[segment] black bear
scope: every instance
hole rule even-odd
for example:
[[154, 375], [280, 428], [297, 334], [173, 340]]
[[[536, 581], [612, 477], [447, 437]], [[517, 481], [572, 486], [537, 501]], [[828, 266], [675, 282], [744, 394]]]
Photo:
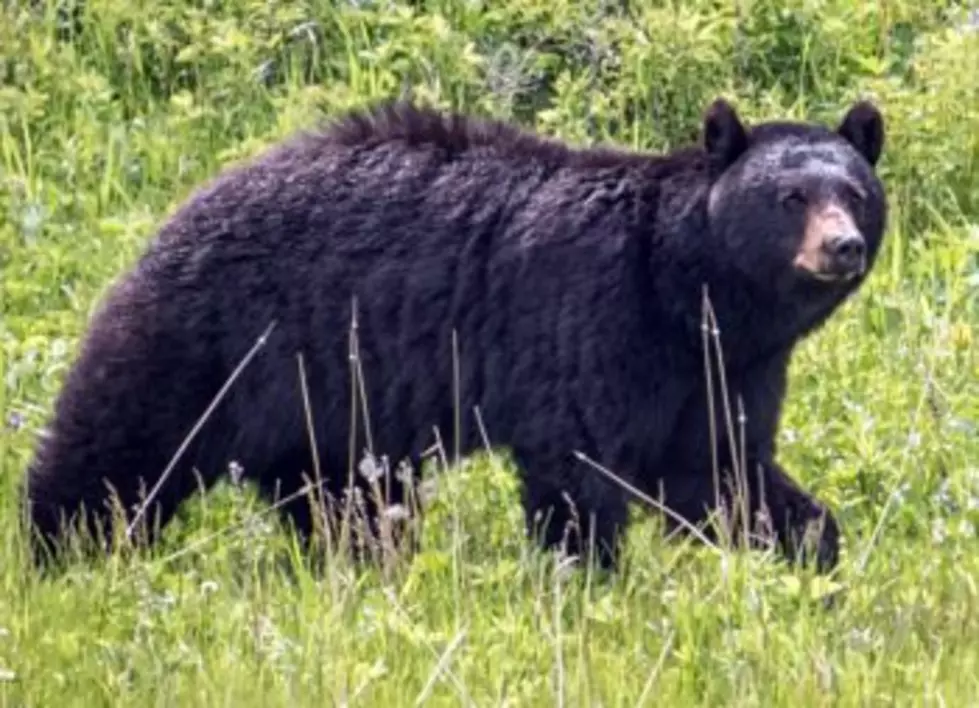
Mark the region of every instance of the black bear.
[[[344, 116], [322, 131], [302, 134], [223, 174], [190, 198], [168, 221], [132, 271], [114, 286], [94, 317], [27, 475], [25, 490], [33, 538], [55, 542], [83, 507], [90, 525], [114, 508], [151, 537], [190, 493], [217, 480], [233, 460], [269, 499], [300, 491], [318, 468], [331, 499], [365, 479], [347, 474], [362, 449], [417, 464], [438, 429], [466, 455], [489, 441], [510, 451], [520, 472], [527, 529], [547, 547], [566, 542], [574, 553], [594, 551], [601, 566], [615, 568], [630, 493], [587, 461], [594, 461], [671, 509], [673, 519], [702, 523], [719, 502], [732, 508], [730, 474], [741, 457], [750, 513], [766, 511], [780, 549], [797, 560], [807, 553], [801, 534], [814, 521], [823, 528], [815, 549], [820, 569], [838, 562], [838, 526], [826, 509], [797, 486], [775, 461], [776, 434], [792, 348], [855, 291], [873, 266], [885, 229], [887, 199], [874, 169], [883, 146], [883, 118], [868, 101], [853, 104], [837, 127], [778, 120], [745, 127], [730, 103], [718, 98], [704, 114], [702, 142], [658, 156], [607, 148], [574, 148], [502, 123], [392, 101]], [[724, 368], [706, 375], [703, 331], [705, 292], [721, 332]], [[315, 529], [310, 500], [300, 495], [281, 509], [307, 537]], [[732, 441], [721, 404], [725, 395], [747, 421]], [[392, 479], [392, 499], [404, 499], [405, 488]], [[258, 354], [252, 346], [263, 331], [269, 334]], [[350, 409], [364, 407], [360, 425]]]

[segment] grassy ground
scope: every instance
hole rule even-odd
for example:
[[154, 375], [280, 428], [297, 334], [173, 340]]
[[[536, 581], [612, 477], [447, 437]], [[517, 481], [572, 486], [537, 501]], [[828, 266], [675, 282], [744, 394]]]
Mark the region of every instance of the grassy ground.
[[[73, 15], [70, 1], [3, 2], [0, 33], [0, 432], [0, 697], [2, 706], [121, 705], [696, 705], [977, 705], [979, 700], [979, 81], [979, 22], [951, 3], [837, 0], [662, 3], [620, 3], [562, 0], [371, 2], [238, 0], [160, 3], [90, 0]], [[783, 115], [835, 121], [856, 96], [875, 96], [889, 121], [883, 169], [895, 206], [884, 254], [868, 287], [798, 353], [781, 441], [786, 465], [836, 509], [846, 532], [842, 603], [827, 612], [818, 600], [828, 586], [757, 554], [718, 554], [660, 538], [650, 520], [634, 528], [624, 572], [607, 582], [566, 571], [524, 544], [519, 507], [506, 459], [482, 458], [439, 478], [419, 557], [388, 575], [331, 561], [321, 578], [273, 561], [291, 553], [288, 538], [249, 490], [229, 486], [190, 504], [161, 547], [142, 559], [76, 566], [62, 578], [41, 581], [26, 568], [14, 492], [89, 312], [110, 280], [133, 261], [160, 220], [197, 184], [224, 165], [317, 118], [408, 87], [425, 100], [505, 117], [578, 142], [609, 140], [656, 150], [691, 138], [705, 104], [717, 94], [732, 96], [748, 119]]]

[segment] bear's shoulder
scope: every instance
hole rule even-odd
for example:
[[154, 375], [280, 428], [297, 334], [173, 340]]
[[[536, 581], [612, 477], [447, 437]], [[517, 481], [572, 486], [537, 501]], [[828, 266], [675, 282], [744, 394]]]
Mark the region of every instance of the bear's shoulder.
[[605, 169], [640, 167], [651, 170], [651, 177], [699, 165], [702, 161], [702, 151], [696, 146], [684, 147], [657, 154], [607, 144], [579, 145], [537, 133], [505, 120], [444, 110], [403, 100], [388, 100], [342, 114], [326, 124], [316, 135], [316, 139], [327, 145], [368, 148], [390, 143], [397, 143], [412, 148], [439, 151], [451, 158], [480, 154], [544, 164], [552, 168]]

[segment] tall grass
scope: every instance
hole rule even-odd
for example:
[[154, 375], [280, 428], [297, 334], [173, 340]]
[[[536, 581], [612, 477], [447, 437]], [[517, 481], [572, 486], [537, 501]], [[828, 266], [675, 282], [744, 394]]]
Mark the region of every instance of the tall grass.
[[[552, 0], [373, 2], [26, 0], [4, 3], [0, 23], [0, 355], [0, 699], [3, 705], [715, 705], [975, 705], [979, 691], [979, 120], [979, 25], [963, 3], [846, 0], [631, 2]], [[846, 600], [828, 612], [821, 602], [828, 584], [757, 553], [717, 554], [687, 542], [663, 541], [655, 520], [638, 517], [621, 574], [603, 581], [570, 569], [526, 543], [513, 475], [506, 456], [479, 455], [448, 472], [438, 464], [418, 556], [392, 574], [331, 559], [321, 575], [304, 571], [290, 537], [249, 489], [230, 482], [208, 497], [192, 500], [153, 552], [74, 566], [62, 577], [41, 580], [26, 565], [14, 491], [88, 317], [108, 283], [134, 260], [162, 218], [202, 180], [294, 130], [369, 100], [406, 92], [441, 105], [510, 119], [577, 143], [612, 141], [642, 149], [664, 149], [695, 137], [705, 104], [723, 93], [750, 119], [782, 116], [835, 122], [856, 97], [872, 96], [885, 112], [888, 139], [881, 167], [895, 206], [884, 254], [868, 286], [796, 356], [780, 444], [786, 466], [837, 511], [846, 535], [841, 582]]]

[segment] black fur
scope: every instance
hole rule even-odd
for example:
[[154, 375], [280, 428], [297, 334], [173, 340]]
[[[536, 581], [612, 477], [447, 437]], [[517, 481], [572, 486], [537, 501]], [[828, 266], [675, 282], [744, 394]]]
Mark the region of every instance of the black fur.
[[[112, 290], [91, 324], [26, 479], [32, 527], [46, 538], [57, 538], [60, 514], [103, 513], [109, 481], [130, 513], [259, 334], [274, 320], [276, 329], [188, 450], [161, 492], [153, 513], [164, 523], [196, 486], [195, 468], [210, 485], [236, 460], [266, 494], [289, 494], [313, 475], [296, 356], [304, 355], [320, 461], [332, 495], [340, 495], [347, 476], [351, 386], [348, 338], [353, 299], [357, 306], [359, 348], [376, 452], [417, 462], [437, 427], [448, 442], [454, 427], [452, 331], [459, 335], [462, 452], [482, 445], [473, 410], [477, 405], [491, 441], [512, 451], [521, 471], [526, 519], [550, 518], [541, 540], [551, 546], [560, 540], [574, 501], [585, 539], [594, 530], [601, 563], [612, 566], [626, 518], [627, 493], [571, 454], [580, 451], [697, 522], [713, 500], [701, 329], [704, 286], [719, 317], [732, 400], [745, 399], [748, 468], [762, 470], [764, 501], [752, 473], [752, 504], [767, 501], [787, 553], [796, 549], [792, 534], [825, 510], [791, 481], [774, 460], [776, 432], [791, 349], [856, 287], [813, 284], [792, 275], [790, 256], [799, 239], [766, 188], [752, 186], [750, 155], [790, 133], [813, 145], [850, 142], [873, 164], [883, 138], [877, 111], [862, 104], [837, 133], [818, 126], [772, 122], [748, 131], [727, 103], [717, 103], [704, 121], [708, 151], [696, 145], [658, 157], [608, 149], [575, 149], [502, 124], [395, 103], [347, 116], [320, 133], [301, 135], [222, 175], [189, 199], [166, 224], [134, 269]], [[871, 194], [862, 223], [873, 256], [881, 239], [887, 203], [868, 163], [855, 172]], [[838, 528], [830, 515], [819, 553], [824, 568], [836, 562]], [[301, 532], [312, 530], [306, 498], [284, 507]], [[721, 411], [717, 412], [721, 463], [730, 462]], [[717, 206], [709, 208], [711, 188], [722, 181]]]

